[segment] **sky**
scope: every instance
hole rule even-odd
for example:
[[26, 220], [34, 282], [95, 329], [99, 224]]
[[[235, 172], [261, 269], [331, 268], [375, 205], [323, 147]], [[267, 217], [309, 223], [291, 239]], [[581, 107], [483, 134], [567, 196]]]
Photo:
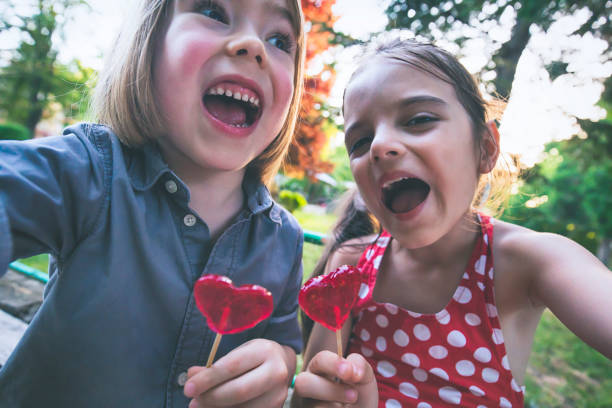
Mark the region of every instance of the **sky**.
[[[541, 159], [544, 145], [547, 141], [566, 139], [578, 132], [576, 117], [595, 120], [605, 116], [605, 110], [595, 106], [603, 89], [601, 81], [612, 74], [612, 60], [602, 64], [605, 43], [588, 35], [581, 37], [568, 35], [572, 30], [588, 18], [588, 11], [563, 18], [554, 23], [546, 33], [535, 30], [517, 68], [512, 94], [501, 123], [502, 151], [521, 154], [524, 162], [530, 165]], [[65, 62], [76, 57], [87, 66], [99, 69], [103, 63], [102, 56], [109, 47], [124, 18], [129, 18], [130, 1], [120, 0], [89, 0], [91, 11], [83, 10], [66, 26], [64, 44], [60, 49], [59, 58]], [[333, 10], [340, 18], [334, 28], [358, 38], [366, 39], [370, 33], [383, 31], [386, 21], [384, 10], [388, 0], [337, 0]], [[497, 45], [509, 38], [514, 15], [506, 12], [500, 21], [500, 26], [488, 31], [488, 39], [474, 39], [460, 49], [453, 43], [442, 38], [437, 43], [460, 57], [461, 62], [472, 72], [477, 72], [487, 64]], [[353, 48], [341, 51], [333, 51], [321, 58], [336, 59], [337, 80], [329, 103], [340, 107], [342, 91], [354, 67], [355, 58], [362, 50]], [[552, 82], [543, 66], [563, 55], [570, 64], [569, 69], [573, 74], [560, 76]], [[316, 72], [319, 68], [316, 64], [310, 67], [310, 72]], [[331, 144], [341, 143], [341, 133]], [[407, 36], [406, 32], [385, 34]]]

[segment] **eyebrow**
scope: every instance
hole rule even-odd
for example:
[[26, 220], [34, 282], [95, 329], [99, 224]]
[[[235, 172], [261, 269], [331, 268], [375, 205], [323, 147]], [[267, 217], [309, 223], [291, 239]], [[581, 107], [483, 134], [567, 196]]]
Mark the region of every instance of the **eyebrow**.
[[298, 30], [298, 26], [293, 14], [289, 10], [287, 7], [278, 4], [268, 0], [265, 4], [265, 7], [270, 13], [278, 15], [290, 22], [295, 34], [297, 34]]
[[[437, 97], [432, 96], [428, 95], [418, 95], [416, 96], [408, 97], [400, 100], [399, 105], [400, 108], [416, 104], [431, 103], [447, 106], [448, 104], [444, 100]], [[362, 122], [358, 121], [349, 126], [345, 131], [345, 138], [349, 134], [362, 126]]]

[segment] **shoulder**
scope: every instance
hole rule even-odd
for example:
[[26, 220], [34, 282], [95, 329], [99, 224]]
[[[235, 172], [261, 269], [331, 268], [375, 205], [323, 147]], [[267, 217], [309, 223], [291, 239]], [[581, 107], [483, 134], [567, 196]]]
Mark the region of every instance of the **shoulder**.
[[332, 252], [329, 257], [327, 270], [332, 271], [342, 265], [357, 265], [363, 252], [365, 251], [368, 246], [374, 243], [378, 235], [371, 235], [351, 239], [341, 244], [339, 248]]

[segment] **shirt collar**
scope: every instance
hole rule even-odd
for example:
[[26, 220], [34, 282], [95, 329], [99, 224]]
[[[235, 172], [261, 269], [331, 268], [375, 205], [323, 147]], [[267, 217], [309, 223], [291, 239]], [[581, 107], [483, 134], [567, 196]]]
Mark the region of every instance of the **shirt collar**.
[[[164, 160], [157, 146], [152, 143], [147, 143], [138, 149], [130, 149], [130, 160], [128, 171], [131, 183], [134, 189], [142, 191], [151, 189], [164, 175], [169, 174], [184, 185], [180, 180], [168, 166]], [[282, 225], [279, 207], [275, 206], [270, 193], [266, 186], [247, 170], [242, 185], [243, 190], [245, 194], [248, 210], [254, 214], [258, 214], [270, 209], [267, 215], [273, 221]]]

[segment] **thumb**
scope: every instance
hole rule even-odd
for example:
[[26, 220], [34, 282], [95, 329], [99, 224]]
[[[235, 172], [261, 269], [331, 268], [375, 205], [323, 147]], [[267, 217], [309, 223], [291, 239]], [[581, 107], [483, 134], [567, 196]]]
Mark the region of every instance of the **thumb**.
[[352, 364], [353, 368], [353, 373], [352, 382], [355, 386], [371, 383], [375, 383], [375, 378], [373, 370], [371, 366], [361, 354], [353, 353], [346, 357], [346, 360]]

